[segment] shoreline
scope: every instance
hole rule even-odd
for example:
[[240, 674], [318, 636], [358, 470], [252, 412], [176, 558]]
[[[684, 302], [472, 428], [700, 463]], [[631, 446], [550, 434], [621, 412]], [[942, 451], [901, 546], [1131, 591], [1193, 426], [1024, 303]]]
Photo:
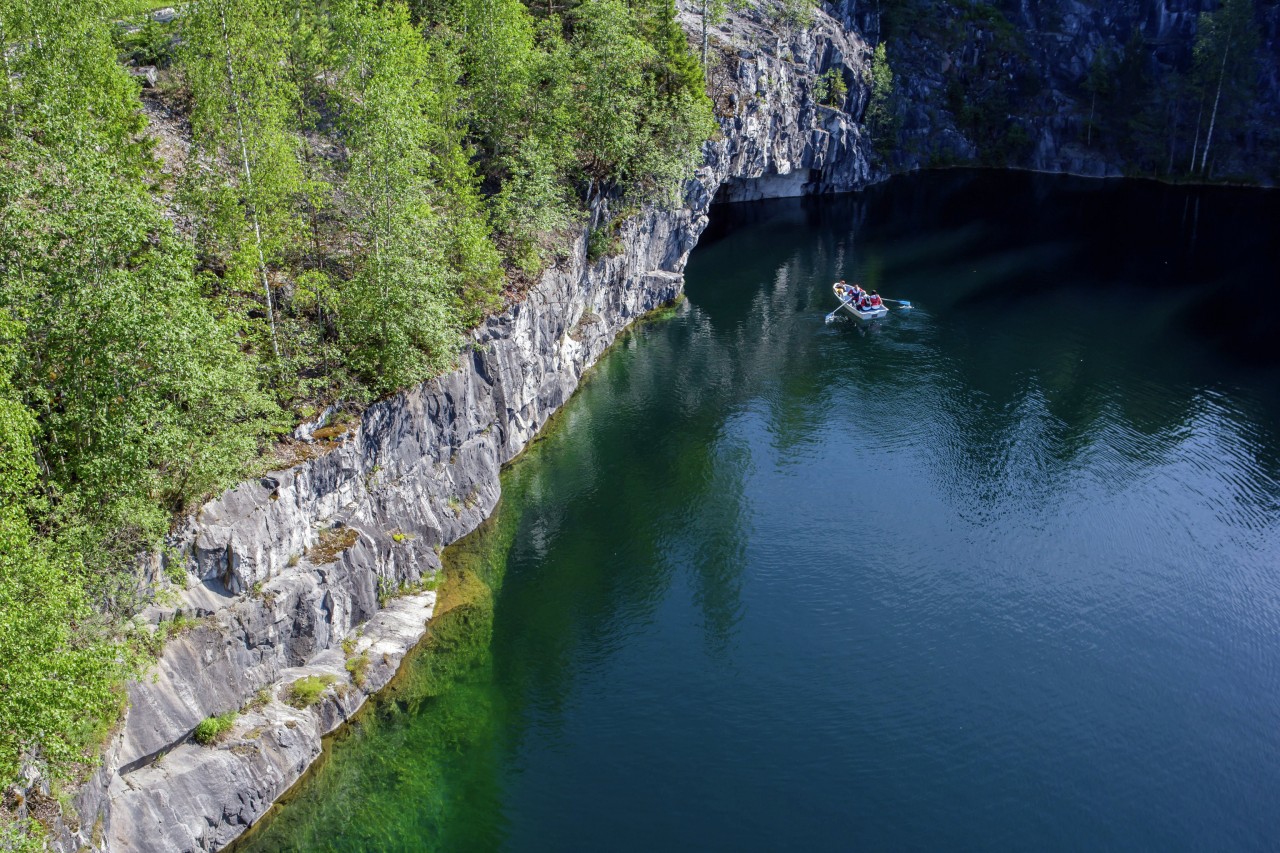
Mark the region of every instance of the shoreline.
[[[498, 590], [468, 575], [468, 568], [475, 559], [486, 560], [485, 554], [475, 554], [476, 545], [482, 546], [499, 521], [502, 506], [497, 505], [492, 513], [470, 532], [445, 547], [440, 555], [442, 566], [437, 576], [440, 580], [433, 594], [434, 605], [421, 634], [400, 656], [395, 671], [383, 685], [368, 692], [354, 711], [321, 736], [319, 753], [289, 786], [248, 829], [222, 849], [230, 853], [248, 849], [258, 834], [269, 827], [281, 806], [287, 806], [326, 765], [335, 746], [351, 735], [366, 715], [375, 712], [378, 703], [393, 697], [411, 675], [411, 670], [419, 657], [432, 654], [433, 627], [455, 610], [487, 602], [491, 606]], [[595, 360], [579, 380], [578, 391], [589, 381], [605, 359], [639, 330], [647, 325], [664, 320], [684, 302], [682, 291], [672, 300], [633, 320]], [[501, 465], [500, 477], [519, 464], [533, 464], [538, 447], [564, 425], [562, 415], [567, 409], [567, 401], [547, 421], [533, 439], [514, 457]]]
[[[530, 447], [603, 353], [637, 320], [680, 296], [687, 257], [707, 225], [707, 209], [724, 183], [780, 176], [819, 176], [820, 188], [853, 190], [877, 178], [868, 161], [869, 142], [852, 115], [818, 106], [812, 95], [815, 81], [834, 60], [858, 80], [869, 50], [861, 38], [821, 11], [810, 28], [780, 43], [766, 19], [734, 19], [730, 41], [762, 46], [733, 69], [727, 84], [748, 95], [731, 115], [721, 115], [721, 135], [703, 146], [703, 159], [676, 210], [642, 209], [617, 227], [619, 254], [591, 262], [587, 255], [588, 234], [579, 234], [566, 261], [545, 273], [522, 300], [474, 329], [458, 369], [370, 405], [327, 453], [240, 484], [199, 508], [168, 541], [167, 556], [149, 554], [143, 572], [156, 582], [180, 568], [188, 581], [172, 602], [143, 614], [153, 622], [194, 617], [195, 625], [169, 641], [149, 675], [128, 685], [129, 709], [102, 752], [102, 762], [74, 795], [74, 812], [52, 830], [56, 850], [218, 850], [234, 842], [294, 785], [321, 752], [323, 738], [360, 710], [368, 696], [403, 670], [403, 657], [428, 630], [426, 613], [435, 606], [435, 592], [421, 591], [413, 606], [392, 596], [437, 575], [442, 550], [477, 528], [498, 505], [500, 471]], [[403, 610], [420, 616], [365, 667], [363, 685], [348, 665], [383, 640], [378, 614]], [[308, 675], [333, 677], [310, 708], [298, 709], [282, 701], [295, 680]], [[204, 720], [238, 713], [228, 739], [211, 746], [196, 746], [192, 734]]]

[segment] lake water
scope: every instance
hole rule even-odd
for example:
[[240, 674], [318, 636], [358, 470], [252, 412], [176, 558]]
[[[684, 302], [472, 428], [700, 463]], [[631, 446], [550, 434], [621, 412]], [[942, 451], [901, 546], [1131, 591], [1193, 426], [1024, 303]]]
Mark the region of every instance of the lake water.
[[[504, 475], [504, 497], [492, 521], [454, 550], [439, 619], [402, 676], [244, 846], [253, 850], [754, 850], [1265, 849], [1280, 843], [1280, 350], [1280, 194], [994, 173], [947, 172], [903, 177], [852, 197], [719, 208], [687, 271], [687, 300], [672, 315], [643, 325], [609, 353], [538, 444]], [[881, 321], [823, 323], [840, 276], [916, 304]]]

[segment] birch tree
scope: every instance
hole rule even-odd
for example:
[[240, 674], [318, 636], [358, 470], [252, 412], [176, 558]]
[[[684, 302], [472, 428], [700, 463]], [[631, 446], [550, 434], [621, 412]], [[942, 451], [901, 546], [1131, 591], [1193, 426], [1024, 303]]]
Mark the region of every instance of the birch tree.
[[107, 6], [66, 0], [0, 1], [0, 24], [10, 37], [0, 147], [0, 552], [0, 786], [8, 785], [18, 757], [34, 752], [53, 778], [67, 778], [111, 725], [122, 695], [114, 689], [131, 664], [108, 610], [129, 610], [138, 585], [132, 567], [138, 549], [156, 544], [186, 501], [229, 481], [254, 453], [271, 405], [256, 391], [252, 360], [240, 354], [233, 332], [204, 299], [192, 276], [193, 257], [153, 194], [154, 165], [144, 135], [136, 84], [118, 63]]
[[353, 228], [362, 244], [358, 269], [341, 296], [343, 345], [354, 368], [383, 393], [419, 380], [448, 365], [457, 351], [463, 306], [470, 287], [495, 289], [499, 273], [496, 252], [488, 241], [458, 120], [457, 62], [442, 42], [425, 42], [402, 4], [379, 5], [352, 0], [344, 5], [338, 29], [344, 55], [342, 131], [349, 151], [347, 188], [357, 208]]
[[295, 133], [297, 91], [286, 70], [288, 23], [280, 4], [271, 0], [202, 0], [193, 6], [183, 29], [186, 45], [184, 65], [194, 102], [191, 124], [201, 153], [206, 157], [209, 180], [199, 195], [204, 205], [205, 243], [228, 251], [228, 271], [233, 282], [256, 279], [264, 300], [273, 354], [280, 361], [270, 269], [280, 256], [297, 227], [290, 197], [300, 190], [299, 141]]
[[[1192, 166], [1202, 175], [1208, 173], [1209, 159], [1216, 130], [1231, 122], [1256, 83], [1256, 53], [1259, 42], [1259, 30], [1255, 19], [1253, 0], [1225, 0], [1217, 11], [1201, 13], [1194, 48], [1195, 78], [1200, 85], [1202, 109], [1208, 109], [1208, 124], [1198, 166], [1193, 152]], [[1197, 145], [1200, 125], [1197, 121]]]

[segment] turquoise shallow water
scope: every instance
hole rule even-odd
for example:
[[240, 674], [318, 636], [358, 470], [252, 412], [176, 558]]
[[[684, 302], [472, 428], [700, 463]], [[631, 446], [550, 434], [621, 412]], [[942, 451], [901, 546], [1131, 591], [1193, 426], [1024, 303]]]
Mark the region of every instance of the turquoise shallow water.
[[[539, 444], [504, 475], [504, 498], [493, 520], [452, 553], [445, 612], [397, 685], [334, 744], [327, 759], [244, 845], [253, 850], [1267, 849], [1280, 835], [1280, 350], [1272, 336], [1278, 305], [1280, 199], [1272, 194], [957, 171], [901, 178], [854, 197], [721, 208], [688, 267], [687, 301], [672, 317], [644, 325], [607, 356]], [[837, 276], [918, 304], [875, 324], [823, 323]]]

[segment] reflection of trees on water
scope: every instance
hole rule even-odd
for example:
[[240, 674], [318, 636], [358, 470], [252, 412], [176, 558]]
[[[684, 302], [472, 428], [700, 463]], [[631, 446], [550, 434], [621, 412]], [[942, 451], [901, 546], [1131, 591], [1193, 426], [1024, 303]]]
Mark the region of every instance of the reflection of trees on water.
[[[693, 259], [691, 296], [750, 374], [773, 377], [774, 388], [761, 387], [780, 447], [824, 440], [824, 412], [835, 409], [850, 437], [912, 435], [931, 453], [941, 486], [962, 506], [992, 504], [1014, 490], [1049, 505], [1082, 467], [1105, 462], [1115, 488], [1179, 452], [1196, 431], [1204, 432], [1206, 394], [1236, 372], [1250, 369], [1196, 328], [1188, 335], [1184, 318], [1200, 301], [1196, 270], [1237, 270], [1240, 279], [1278, 253], [1249, 245], [1256, 228], [1240, 237], [1220, 231], [1189, 248], [1177, 237], [1182, 189], [1040, 179], [1026, 175], [1000, 178], [1031, 190], [991, 193], [991, 175], [960, 174], [942, 179], [898, 182], [818, 207], [780, 205], [780, 226], [766, 220], [764, 207], [754, 212], [756, 224]], [[805, 313], [830, 310], [829, 281], [837, 277], [862, 280], [890, 295], [914, 299], [924, 310], [886, 319], [882, 335], [866, 335], [859, 346], [838, 346], [806, 327]], [[1244, 462], [1264, 480], [1275, 480], [1277, 437], [1249, 435], [1256, 413], [1215, 409], [1222, 446], [1243, 448]], [[1232, 215], [1230, 198], [1217, 198], [1218, 211], [1235, 222], [1262, 203], [1255, 192]], [[1182, 261], [1164, 281], [1150, 281], [1162, 254]], [[847, 337], [867, 328], [850, 319], [836, 328]], [[774, 281], [759, 282], [759, 261], [771, 263]], [[754, 298], [725, 298], [737, 280]], [[833, 408], [831, 394], [851, 393], [853, 404]], [[775, 233], [790, 254], [767, 254]], [[742, 246], [763, 247], [762, 254], [745, 254]], [[1275, 412], [1278, 400], [1258, 401]], [[807, 228], [800, 242], [786, 238]], [[924, 417], [929, 425], [902, 423]]]
[[[1227, 279], [1247, 275], [1249, 247], [1200, 221], [1195, 246], [1179, 245], [1186, 191], [1164, 188], [1118, 193], [1104, 184], [958, 174], [903, 182], [819, 205], [798, 201], [715, 211], [737, 230], [698, 249], [689, 272], [689, 302], [679, 320], [643, 328], [603, 362], [528, 459], [507, 472], [498, 514], [450, 560], [460, 604], [434, 621], [430, 640], [397, 685], [332, 756], [262, 849], [339, 849], [432, 846], [451, 849], [500, 846], [505, 773], [529, 730], [554, 738], [580, 683], [591, 678], [687, 588], [706, 654], [728, 657], [742, 609], [743, 570], [752, 512], [746, 492], [755, 465], [789, 465], [840, 440], [854, 453], [904, 454], [929, 470], [939, 492], [969, 520], [982, 524], [1012, 497], [1047, 513], [1084, 471], [1118, 491], [1176, 457], [1211, 466], [1229, 497], [1225, 510], [1272, 526], [1280, 507], [1280, 453], [1280, 399], [1244, 401], [1214, 390], [1237, 372], [1260, 369], [1217, 347], [1216, 337], [1184, 324], [1200, 298], [1206, 268]], [[921, 305], [913, 314], [894, 314], [878, 329], [821, 321], [834, 304], [829, 283], [840, 276]], [[1179, 265], [1164, 282], [1147, 280], [1167, 254]], [[1221, 215], [1228, 199], [1206, 199]], [[762, 440], [769, 457], [752, 458]]]

